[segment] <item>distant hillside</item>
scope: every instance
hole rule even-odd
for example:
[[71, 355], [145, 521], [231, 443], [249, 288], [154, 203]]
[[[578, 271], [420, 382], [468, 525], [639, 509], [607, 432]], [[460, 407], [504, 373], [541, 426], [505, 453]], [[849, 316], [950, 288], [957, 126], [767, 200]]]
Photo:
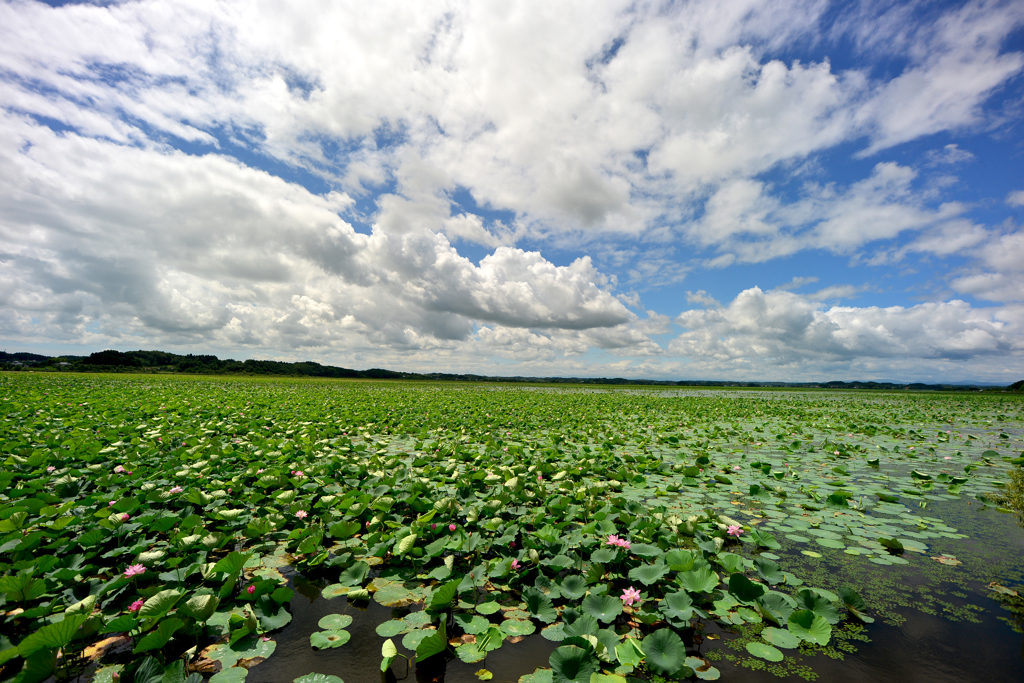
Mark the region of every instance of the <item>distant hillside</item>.
[[798, 388], [935, 391], [1022, 391], [1024, 380], [1007, 387], [970, 385], [879, 382], [764, 382], [701, 380], [658, 380], [614, 378], [542, 377], [513, 376], [505, 377], [444, 373], [410, 373], [380, 369], [356, 370], [320, 364], [313, 361], [290, 363], [276, 361], [220, 359], [216, 356], [191, 354], [183, 355], [159, 351], [128, 351], [104, 350], [85, 356], [69, 356], [51, 357], [37, 354], [0, 352], [0, 370], [15, 371], [137, 373], [167, 373], [229, 375], [418, 380], [478, 382], [507, 382], [563, 384], [633, 385], [696, 387]]

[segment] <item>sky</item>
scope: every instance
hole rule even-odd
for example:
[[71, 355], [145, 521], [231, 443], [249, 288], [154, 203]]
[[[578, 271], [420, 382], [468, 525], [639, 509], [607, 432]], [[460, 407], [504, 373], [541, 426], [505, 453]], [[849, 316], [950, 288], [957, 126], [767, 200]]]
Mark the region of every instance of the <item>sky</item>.
[[71, 3], [0, 0], [0, 347], [52, 355], [142, 349], [415, 371], [513, 375], [789, 381], [870, 380], [1008, 383], [1024, 378], [1024, 2], [770, 0], [459, 2], [200, 0]]

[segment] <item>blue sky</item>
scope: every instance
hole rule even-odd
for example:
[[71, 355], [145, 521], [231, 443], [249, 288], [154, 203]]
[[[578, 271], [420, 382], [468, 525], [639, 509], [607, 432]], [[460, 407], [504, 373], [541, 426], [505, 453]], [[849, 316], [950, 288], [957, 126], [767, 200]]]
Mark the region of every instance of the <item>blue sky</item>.
[[853, 2], [742, 0], [731, 2], [158, 2], [36, 3], [0, 2], [0, 340], [7, 349], [52, 353], [145, 348], [368, 367], [509, 375], [792, 380], [1014, 381], [1024, 376], [1024, 8], [1019, 2]]

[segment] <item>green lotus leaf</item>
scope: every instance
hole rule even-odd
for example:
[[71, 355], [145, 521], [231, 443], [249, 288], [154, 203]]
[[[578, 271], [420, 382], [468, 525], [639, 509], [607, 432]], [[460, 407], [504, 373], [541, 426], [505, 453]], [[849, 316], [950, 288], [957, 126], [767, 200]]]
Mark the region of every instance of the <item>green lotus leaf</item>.
[[273, 631], [282, 628], [292, 621], [292, 616], [282, 605], [273, 600], [271, 596], [267, 595], [263, 595], [255, 602], [254, 611], [260, 622], [260, 624], [265, 631]]
[[482, 633], [490, 627], [490, 622], [482, 616], [476, 615], [472, 615], [468, 613], [460, 613], [455, 615], [455, 621], [462, 629], [466, 634], [475, 635]]
[[384, 606], [391, 607], [403, 607], [417, 601], [417, 597], [401, 583], [396, 582], [383, 587], [376, 591], [373, 595], [374, 601]]
[[793, 612], [790, 616], [788, 622], [789, 630], [804, 641], [815, 643], [822, 646], [827, 645], [831, 636], [832, 627], [825, 618], [806, 609]]
[[325, 631], [315, 632], [309, 638], [311, 646], [318, 649], [331, 649], [340, 647], [347, 643], [351, 637], [350, 632], [343, 630], [323, 630]]
[[415, 649], [417, 662], [425, 660], [446, 650], [448, 646], [447, 638], [445, 630], [445, 620], [442, 619], [439, 624], [438, 629], [419, 642]]
[[185, 624], [182, 620], [175, 618], [160, 621], [156, 629], [148, 633], [142, 638], [138, 642], [136, 646], [133, 650], [133, 654], [160, 648], [167, 644], [174, 633]]
[[838, 612], [833, 604], [826, 598], [807, 589], [803, 589], [798, 591], [795, 597], [798, 608], [812, 611], [815, 614], [824, 618], [829, 624], [833, 625], [839, 623], [840, 619]]
[[694, 560], [693, 554], [687, 550], [672, 550], [667, 553], [664, 561], [672, 571], [687, 571], [693, 568]]
[[621, 664], [629, 666], [636, 666], [646, 657], [641, 646], [641, 641], [635, 638], [626, 637], [615, 649], [616, 659]]
[[584, 596], [587, 590], [587, 584], [584, 578], [578, 575], [570, 575], [565, 577], [559, 587], [563, 597], [573, 601], [578, 600]]
[[590, 559], [592, 563], [601, 564], [605, 564], [614, 561], [618, 555], [618, 551], [608, 548], [600, 548], [592, 553]]
[[553, 683], [590, 683], [591, 676], [598, 671], [600, 665], [597, 658], [592, 652], [573, 645], [558, 647], [550, 656], [549, 663], [551, 667]]
[[67, 617], [61, 621], [43, 627], [23, 639], [16, 649], [22, 657], [27, 657], [38, 650], [46, 648], [56, 650], [67, 646], [78, 632], [79, 628], [88, 620], [89, 614], [78, 614]]
[[212, 595], [200, 595], [194, 596], [178, 607], [178, 612], [190, 616], [200, 622], [206, 622], [213, 615], [220, 603], [220, 597]]
[[143, 619], [158, 619], [168, 613], [183, 595], [181, 592], [171, 589], [167, 589], [159, 592], [146, 600], [137, 614], [138, 618]]
[[689, 594], [684, 591], [678, 591], [667, 595], [659, 604], [659, 610], [671, 626], [678, 628], [684, 628], [688, 626], [690, 621], [693, 617], [693, 603]]
[[553, 673], [551, 669], [537, 669], [534, 673], [522, 676], [517, 683], [553, 683]]
[[479, 614], [486, 615], [494, 614], [502, 608], [499, 603], [493, 600], [491, 601], [483, 602], [476, 606], [476, 610]]
[[377, 626], [375, 630], [378, 635], [385, 638], [388, 638], [409, 632], [413, 627], [401, 619], [392, 619]]
[[781, 549], [781, 545], [773, 534], [757, 529], [751, 531], [749, 536], [750, 540], [757, 544], [758, 546], [767, 548], [773, 550]]
[[773, 646], [758, 642], [750, 642], [746, 644], [746, 650], [752, 655], [766, 660], [772, 662], [779, 662], [783, 660], [784, 656], [782, 652]]
[[878, 537], [878, 542], [887, 549], [896, 554], [902, 553], [905, 549], [904, 545], [896, 538], [892, 538]]
[[777, 592], [769, 591], [758, 602], [762, 616], [780, 626], [784, 625], [787, 623], [790, 616], [796, 609], [795, 601], [788, 596]]
[[864, 600], [856, 590], [848, 587], [842, 587], [839, 591], [839, 595], [843, 603], [851, 615], [857, 619], [865, 623], [873, 623], [874, 619], [866, 615], [867, 606]]
[[692, 593], [707, 593], [712, 591], [718, 586], [719, 578], [717, 574], [711, 571], [710, 567], [702, 567], [701, 569], [682, 572], [678, 575], [679, 584], [686, 590]]
[[720, 564], [727, 573], [733, 573], [743, 571], [743, 558], [733, 553], [720, 552], [715, 557], [716, 561]]
[[664, 564], [658, 563], [656, 564], [644, 564], [630, 570], [628, 574], [630, 578], [640, 582], [647, 586], [655, 584], [670, 571], [669, 567]]
[[633, 543], [629, 550], [629, 554], [644, 558], [652, 558], [661, 556], [662, 552], [659, 547], [652, 545], [640, 543]]
[[759, 576], [771, 585], [779, 584], [785, 582], [785, 577], [779, 565], [773, 561], [762, 557], [754, 558], [755, 570]]
[[331, 614], [323, 617], [318, 621], [318, 627], [325, 630], [339, 630], [348, 627], [353, 621], [353, 616], [346, 614]]
[[506, 635], [510, 637], [523, 636], [529, 635], [535, 632], [536, 628], [533, 623], [527, 620], [515, 619], [507, 619], [500, 624], [500, 630]]
[[341, 572], [338, 583], [342, 586], [347, 586], [351, 587], [363, 585], [362, 584], [370, 573], [370, 567], [366, 562], [358, 561]]
[[605, 623], [609, 623], [615, 620], [622, 612], [622, 601], [611, 596], [603, 595], [595, 595], [591, 594], [584, 598], [581, 609], [584, 615], [588, 615]]
[[[214, 674], [210, 679], [210, 683], [242, 683], [248, 675], [248, 670], [240, 667], [231, 667], [233, 668], [224, 669]], [[161, 682], [167, 679], [161, 678]]]
[[560, 622], [541, 629], [541, 635], [547, 640], [555, 642], [560, 642], [565, 639], [566, 635], [564, 622]]
[[434, 611], [442, 611], [447, 610], [457, 595], [459, 586], [461, 579], [455, 579], [444, 584], [436, 589], [431, 595], [427, 604], [427, 609]]
[[434, 634], [436, 630], [432, 629], [414, 629], [416, 630], [409, 631], [403, 636], [402, 645], [407, 650], [415, 651], [422, 640]]
[[100, 633], [123, 632], [127, 632], [136, 628], [140, 621], [131, 615], [121, 615], [104, 625]]
[[667, 676], [672, 676], [685, 665], [686, 657], [685, 646], [679, 636], [670, 629], [662, 628], [649, 635], [643, 639], [641, 646], [645, 656], [645, 663], [648, 669], [660, 675]]
[[471, 644], [465, 643], [459, 645], [455, 648], [456, 656], [462, 661], [466, 663], [476, 663], [484, 660], [488, 652], [480, 650], [476, 644]]
[[539, 620], [545, 623], [553, 623], [557, 618], [557, 614], [553, 606], [551, 599], [540, 590], [534, 587], [527, 587], [522, 591], [522, 596], [527, 605], [528, 611]]
[[597, 618], [590, 614], [583, 614], [572, 622], [565, 625], [564, 630], [567, 637], [587, 635], [595, 635], [600, 626]]
[[343, 679], [336, 676], [318, 673], [310, 673], [295, 679], [294, 679], [293, 683], [344, 683]]
[[735, 573], [730, 576], [728, 583], [729, 587], [729, 592], [737, 598], [740, 602], [749, 604], [762, 597], [768, 590], [762, 585], [751, 581], [743, 574], [739, 573]]
[[787, 630], [771, 627], [766, 627], [760, 634], [763, 638], [774, 646], [786, 649], [796, 649], [802, 641], [799, 637]]

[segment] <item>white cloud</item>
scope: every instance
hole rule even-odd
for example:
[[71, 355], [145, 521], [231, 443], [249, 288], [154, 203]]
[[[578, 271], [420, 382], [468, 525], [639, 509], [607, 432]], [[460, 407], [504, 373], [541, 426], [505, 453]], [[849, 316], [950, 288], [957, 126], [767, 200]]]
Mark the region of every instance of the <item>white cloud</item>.
[[[345, 194], [314, 195], [298, 186], [216, 155], [196, 157], [168, 150], [129, 147], [51, 131], [21, 118], [6, 116], [0, 129], [0, 177], [6, 189], [0, 201], [0, 277], [5, 284], [0, 304], [12, 312], [10, 335], [48, 332], [68, 339], [105, 326], [177, 344], [201, 338], [284, 347], [357, 345], [412, 349], [469, 340], [473, 321], [496, 322], [506, 326], [578, 330], [622, 325], [636, 318], [606, 288], [608, 281], [585, 256], [566, 266], [555, 266], [536, 253], [502, 246], [475, 265], [455, 251], [444, 236], [416, 226], [398, 234], [375, 229], [372, 235], [359, 234], [337, 215], [352, 203]], [[31, 310], [41, 322], [30, 324], [13, 312]]]
[[[455, 186], [468, 187], [481, 205], [514, 211], [523, 225], [512, 237], [453, 219], [447, 234], [490, 246], [521, 236], [580, 230], [636, 234], [671, 224], [691, 211], [690, 201], [722, 182], [721, 192], [753, 192], [751, 176], [871, 134], [868, 153], [905, 140], [983, 120], [981, 105], [993, 90], [1021, 71], [1024, 56], [1001, 48], [1004, 39], [1023, 19], [1015, 4], [971, 3], [899, 34], [887, 47], [911, 61], [904, 73], [873, 79], [863, 70], [834, 71], [828, 61], [783, 63], [764, 54], [828, 38], [824, 1], [696, 1], [665, 7], [655, 3], [442, 3], [414, 5], [385, 1], [357, 8], [315, 0], [284, 6], [263, 2], [142, 2], [103, 7], [76, 5], [55, 9], [22, 0], [0, 6], [0, 65], [8, 75], [0, 94], [3, 107], [53, 119], [87, 134], [124, 142], [173, 137], [213, 146], [234, 140], [255, 151], [306, 168], [357, 195], [394, 178], [400, 193], [381, 200], [381, 226], [405, 230], [423, 216], [445, 215], [445, 192]], [[878, 36], [911, 16], [861, 14], [846, 29]], [[756, 236], [767, 229], [755, 209], [728, 229]], [[410, 158], [419, 159], [420, 173], [409, 169]]]
[[1017, 190], [1011, 192], [1007, 195], [1006, 202], [1008, 204], [1011, 206], [1024, 206], [1024, 190]]
[[725, 309], [684, 311], [676, 322], [687, 330], [668, 345], [672, 354], [699, 360], [708, 359], [721, 363], [740, 359], [760, 365], [798, 366], [808, 362], [836, 363], [866, 358], [963, 360], [983, 356], [1015, 356], [1019, 362], [1024, 350], [1024, 319], [1017, 312], [1007, 316], [1007, 310], [973, 309], [963, 301], [921, 304], [911, 307], [823, 307], [803, 296], [783, 291], [763, 292], [757, 287], [742, 291]]
[[960, 149], [956, 143], [946, 144], [941, 150], [931, 150], [925, 156], [929, 164], [935, 165], [950, 164], [958, 164], [972, 160], [976, 157], [969, 151]]

